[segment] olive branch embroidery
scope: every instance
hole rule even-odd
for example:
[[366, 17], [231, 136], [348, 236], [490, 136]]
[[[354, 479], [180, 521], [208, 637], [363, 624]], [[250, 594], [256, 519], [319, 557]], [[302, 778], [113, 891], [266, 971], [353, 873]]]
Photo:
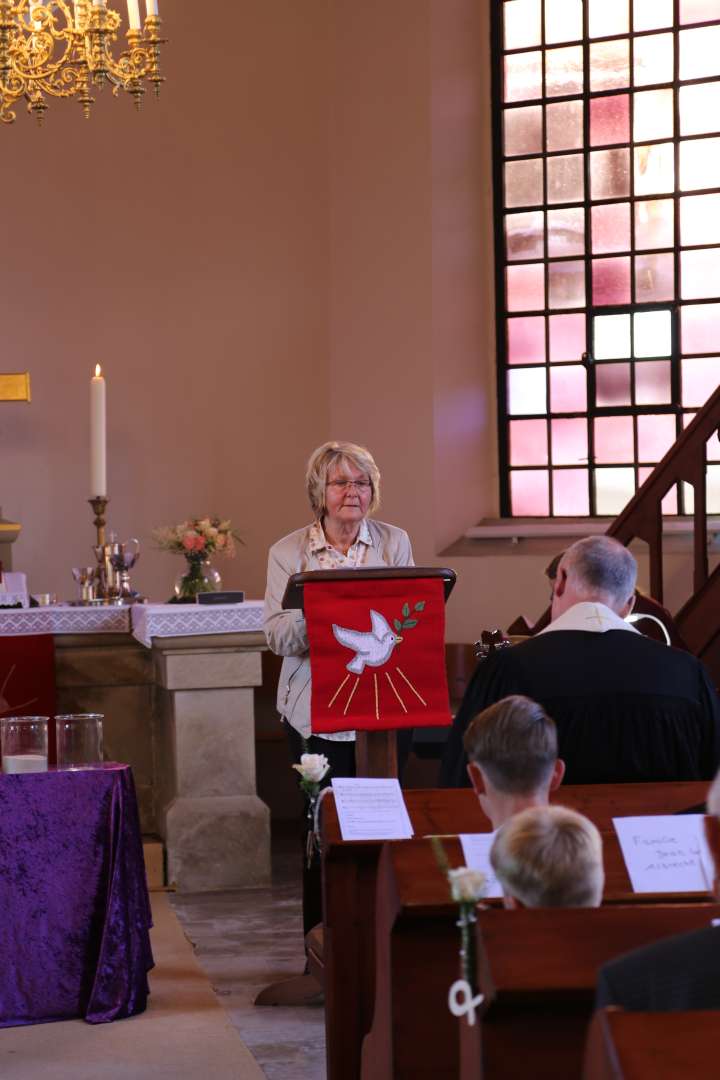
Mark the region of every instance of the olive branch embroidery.
[[[411, 607], [406, 601], [402, 608], [403, 621], [397, 618], [392, 621], [395, 629], [398, 633], [402, 630], [411, 629], [418, 625], [419, 620], [411, 616]], [[412, 610], [412, 614], [420, 613], [424, 610], [426, 601], [418, 601]]]

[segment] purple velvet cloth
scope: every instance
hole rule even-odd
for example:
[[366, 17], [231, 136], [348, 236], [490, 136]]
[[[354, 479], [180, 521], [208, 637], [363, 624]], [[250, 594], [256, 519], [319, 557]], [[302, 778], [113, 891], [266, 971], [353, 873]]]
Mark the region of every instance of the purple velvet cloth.
[[153, 965], [149, 934], [151, 922], [136, 798], [131, 769], [119, 764], [94, 769], [0, 776], [0, 1028], [81, 1017], [91, 1023], [107, 1022], [144, 1011], [148, 993], [147, 972]]

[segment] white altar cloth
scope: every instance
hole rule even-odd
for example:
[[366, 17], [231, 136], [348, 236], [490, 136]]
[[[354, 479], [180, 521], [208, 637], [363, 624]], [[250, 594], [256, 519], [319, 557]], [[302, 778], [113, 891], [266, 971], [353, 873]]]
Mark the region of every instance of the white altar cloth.
[[131, 607], [132, 633], [137, 640], [150, 648], [153, 638], [221, 634], [263, 630], [263, 600], [252, 600], [237, 604], [200, 605], [196, 604], [141, 604]]
[[0, 610], [0, 636], [23, 636], [39, 634], [73, 634], [126, 633], [130, 632], [130, 620], [129, 609], [125, 607], [78, 607], [60, 604], [35, 608]]
[[153, 638], [219, 634], [263, 630], [263, 601], [257, 600], [236, 604], [214, 605], [196, 605], [140, 604], [123, 607], [108, 606], [84, 607], [63, 604], [27, 609], [0, 609], [0, 636], [24, 636], [36, 634], [69, 634], [132, 633], [135, 638], [147, 647], [151, 647]]

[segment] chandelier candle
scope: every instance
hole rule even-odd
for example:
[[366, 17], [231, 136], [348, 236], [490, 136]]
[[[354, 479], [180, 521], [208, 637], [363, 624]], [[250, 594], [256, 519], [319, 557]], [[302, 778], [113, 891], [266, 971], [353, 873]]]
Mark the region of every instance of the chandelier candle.
[[100, 364], [96, 364], [95, 374], [91, 380], [90, 395], [90, 491], [93, 496], [107, 497], [106, 459], [106, 385]]
[[128, 16], [129, 26], [131, 30], [141, 30], [141, 22], [139, 4], [139, 0], [128, 0], [127, 4], [128, 10]]

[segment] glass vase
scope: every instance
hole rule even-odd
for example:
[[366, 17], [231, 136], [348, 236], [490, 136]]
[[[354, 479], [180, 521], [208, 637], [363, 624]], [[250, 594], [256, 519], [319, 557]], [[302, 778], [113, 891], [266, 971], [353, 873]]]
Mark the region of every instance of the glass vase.
[[197, 593], [219, 591], [223, 585], [220, 574], [210, 563], [209, 559], [195, 556], [186, 556], [186, 569], [177, 579], [174, 587], [175, 597], [178, 602], [196, 603]]
[[48, 717], [40, 716], [24, 716], [22, 717], [4, 717], [0, 722], [1, 732], [2, 768], [4, 773], [47, 772], [48, 746]]
[[57, 762], [58, 767], [67, 769], [100, 768], [103, 762], [103, 714], [65, 714], [55, 716], [56, 732]]

